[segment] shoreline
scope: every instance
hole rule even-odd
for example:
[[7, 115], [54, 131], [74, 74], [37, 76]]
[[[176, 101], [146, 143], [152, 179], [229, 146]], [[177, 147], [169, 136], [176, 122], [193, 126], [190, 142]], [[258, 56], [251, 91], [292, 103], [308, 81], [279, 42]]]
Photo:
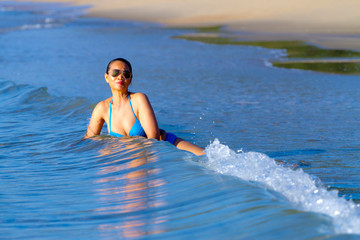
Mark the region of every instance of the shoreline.
[[275, 0], [270, 3], [266, 0], [255, 0], [251, 3], [244, 0], [226, 0], [210, 2], [203, 0], [174, 0], [170, 2], [163, 0], [153, 0], [117, 1], [116, 5], [110, 0], [104, 0], [100, 2], [96, 0], [15, 0], [19, 2], [39, 2], [60, 3], [78, 6], [89, 6], [85, 16], [105, 18], [117, 20], [124, 20], [157, 23], [167, 27], [183, 27], [192, 28], [208, 26], [222, 26], [228, 37], [235, 37], [245, 41], [268, 41], [301, 40], [321, 47], [333, 49], [343, 49], [360, 51], [360, 16], [357, 11], [360, 7], [360, 2], [356, 3], [350, 0], [345, 0], [340, 3], [335, 0], [319, 0], [315, 3], [311, 0], [305, 0], [294, 5], [285, 0]]

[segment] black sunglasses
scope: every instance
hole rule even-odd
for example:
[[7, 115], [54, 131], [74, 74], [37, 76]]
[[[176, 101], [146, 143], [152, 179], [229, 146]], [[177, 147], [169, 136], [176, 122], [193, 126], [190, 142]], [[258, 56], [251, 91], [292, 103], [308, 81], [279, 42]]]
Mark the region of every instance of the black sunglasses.
[[119, 76], [121, 74], [125, 79], [129, 79], [132, 75], [130, 71], [124, 70], [126, 71], [120, 71], [122, 70], [113, 69], [115, 70], [111, 70], [110, 75], [115, 78]]

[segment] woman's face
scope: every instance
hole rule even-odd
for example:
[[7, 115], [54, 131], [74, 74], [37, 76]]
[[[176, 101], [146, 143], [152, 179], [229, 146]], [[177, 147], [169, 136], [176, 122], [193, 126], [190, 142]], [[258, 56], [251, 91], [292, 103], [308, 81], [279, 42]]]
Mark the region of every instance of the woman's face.
[[112, 89], [123, 90], [127, 90], [131, 82], [132, 78], [132, 74], [130, 71], [130, 69], [127, 64], [121, 61], [114, 61], [110, 66], [108, 73], [105, 73], [105, 79]]

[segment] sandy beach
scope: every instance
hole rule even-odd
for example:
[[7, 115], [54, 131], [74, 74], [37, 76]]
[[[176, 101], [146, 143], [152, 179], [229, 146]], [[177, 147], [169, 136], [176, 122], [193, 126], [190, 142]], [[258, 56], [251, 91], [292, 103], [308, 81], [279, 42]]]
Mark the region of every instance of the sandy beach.
[[235, 34], [239, 31], [244, 39], [255, 40], [273, 40], [296, 39], [309, 41], [329, 48], [360, 49], [359, 37], [360, 33], [360, 1], [352, 0], [315, 0], [290, 1], [286, 0], [256, 0], [252, 1], [238, 0], [214, 0], [210, 1], [202, 0], [174, 0], [170, 1], [160, 0], [146, 0], [124, 1], [104, 0], [100, 1], [94, 0], [32, 0], [32, 2], [64, 2], [75, 5], [89, 5], [88, 16], [151, 22], [163, 24], [167, 26], [202, 26], [221, 25]]

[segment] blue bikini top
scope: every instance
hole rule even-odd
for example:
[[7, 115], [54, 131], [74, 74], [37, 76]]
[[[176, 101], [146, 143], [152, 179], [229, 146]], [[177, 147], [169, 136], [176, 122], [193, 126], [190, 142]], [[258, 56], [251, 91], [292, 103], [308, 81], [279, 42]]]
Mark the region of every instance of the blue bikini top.
[[[137, 118], [134, 112], [130, 98], [130, 95], [128, 96], [130, 105], [133, 113], [136, 120], [134, 124], [129, 132], [128, 136], [139, 136], [146, 137], [146, 134], [140, 122]], [[110, 103], [110, 110], [109, 125], [110, 135], [116, 137], [123, 137], [124, 135], [111, 131], [111, 120], [112, 106], [113, 98]]]

